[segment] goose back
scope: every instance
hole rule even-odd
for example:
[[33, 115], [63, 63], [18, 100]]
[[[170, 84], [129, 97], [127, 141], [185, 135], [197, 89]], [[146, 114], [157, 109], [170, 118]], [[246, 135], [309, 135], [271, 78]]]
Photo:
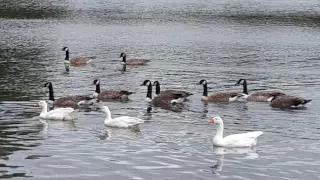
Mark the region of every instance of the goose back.
[[126, 55], [125, 53], [121, 53], [120, 56], [121, 58], [122, 56], [122, 63], [128, 65], [144, 65], [148, 63], [149, 61], [150, 63], [150, 60], [144, 59], [128, 59], [127, 60]]
[[303, 98], [299, 97], [292, 96], [286, 95], [282, 95], [284, 96], [278, 96], [274, 97], [271, 101], [270, 106], [274, 108], [278, 108], [285, 109], [299, 106], [300, 105], [304, 105], [311, 101], [312, 100], [307, 100]]

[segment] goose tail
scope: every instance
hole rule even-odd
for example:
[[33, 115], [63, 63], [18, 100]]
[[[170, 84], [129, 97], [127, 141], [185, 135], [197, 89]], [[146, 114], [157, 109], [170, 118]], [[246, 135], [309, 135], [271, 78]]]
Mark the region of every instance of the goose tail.
[[308, 103], [309, 102], [313, 100], [304, 100], [302, 103], [303, 105]]
[[77, 119], [77, 111], [75, 110], [71, 112], [64, 117], [64, 120], [72, 120]]
[[90, 59], [96, 59], [96, 56], [89, 56], [91, 57], [87, 57]]

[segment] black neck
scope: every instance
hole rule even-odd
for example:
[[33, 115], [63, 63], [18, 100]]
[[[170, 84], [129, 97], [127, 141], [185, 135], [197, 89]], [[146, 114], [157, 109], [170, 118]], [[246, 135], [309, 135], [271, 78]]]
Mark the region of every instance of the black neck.
[[68, 51], [67, 49], [66, 54], [65, 60], [69, 60], [69, 49]]
[[100, 83], [98, 83], [97, 85], [96, 83], [96, 88], [95, 92], [99, 94], [100, 94]]
[[160, 94], [160, 84], [158, 82], [156, 85], [156, 93], [157, 95]]
[[203, 95], [201, 96], [208, 96], [208, 91], [207, 84], [204, 84], [203, 87]]
[[243, 92], [244, 94], [248, 94], [247, 85], [247, 83], [245, 79], [243, 81]]
[[54, 101], [55, 101], [54, 96], [53, 89], [52, 85], [50, 85], [48, 86], [49, 92], [49, 100]]
[[126, 62], [126, 55], [123, 55], [123, 62]]
[[152, 85], [151, 84], [149, 85], [148, 86], [147, 96], [145, 97], [152, 99]]

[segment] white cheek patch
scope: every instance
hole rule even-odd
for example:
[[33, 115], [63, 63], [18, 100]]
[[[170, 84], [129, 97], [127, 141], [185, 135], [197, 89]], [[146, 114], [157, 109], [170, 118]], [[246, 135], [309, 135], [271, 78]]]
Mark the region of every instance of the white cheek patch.
[[207, 83], [208, 82], [204, 81], [203, 80], [202, 85], [206, 85]]
[[96, 81], [96, 85], [100, 84], [100, 81]]
[[150, 80], [149, 82], [148, 80], [147, 86], [150, 86], [151, 84]]
[[65, 51], [68, 51], [68, 48], [65, 48]]

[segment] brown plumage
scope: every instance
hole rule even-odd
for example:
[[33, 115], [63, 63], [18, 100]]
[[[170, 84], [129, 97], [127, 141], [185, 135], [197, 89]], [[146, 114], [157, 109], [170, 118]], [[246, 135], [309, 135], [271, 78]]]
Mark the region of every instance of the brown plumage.
[[276, 96], [285, 95], [284, 93], [278, 92], [274, 92], [270, 91], [272, 92], [264, 91], [266, 92], [256, 92], [249, 94], [247, 98], [245, 99], [248, 101], [262, 102], [266, 102], [270, 101], [271, 98]]
[[94, 96], [98, 98], [98, 100], [106, 101], [111, 100], [127, 100], [129, 99], [128, 96], [134, 93], [129, 91], [123, 90], [116, 91], [114, 90], [105, 90], [101, 92], [100, 89], [100, 82], [99, 80], [95, 80], [94, 79], [93, 84], [96, 85], [95, 95]]
[[181, 111], [183, 106], [178, 99], [182, 97], [181, 94], [173, 94], [161, 93], [156, 97], [152, 99], [152, 85], [150, 80], [146, 80], [140, 85], [143, 86], [147, 86], [148, 88], [147, 94], [146, 97], [146, 101], [151, 103], [153, 106], [162, 108], [163, 109], [170, 110], [175, 112], [179, 112]]
[[66, 52], [65, 63], [64, 61], [66, 71], [68, 72], [69, 70], [69, 64], [73, 65], [74, 66], [78, 66], [85, 65], [92, 61], [92, 59], [93, 59], [97, 58], [93, 56], [94, 57], [82, 56], [77, 56], [70, 59], [69, 58], [69, 51], [68, 47], [64, 47], [62, 50]]
[[284, 95], [279, 95], [281, 96], [277, 96], [272, 99], [270, 105], [271, 107], [276, 108], [286, 109], [296, 107], [300, 105], [304, 105], [311, 101], [312, 100], [307, 100], [303, 98], [299, 97]]
[[178, 99], [182, 102], [189, 96], [193, 95], [194, 94], [185, 91], [177, 90], [169, 90], [161, 91], [160, 87], [160, 83], [158, 81], [154, 81], [153, 86], [156, 86], [156, 91], [155, 96], [164, 95], [168, 94], [169, 95], [182, 96]]
[[71, 65], [77, 66], [82, 65], [88, 64], [88, 63], [92, 61], [93, 58], [94, 60], [94, 57], [80, 56], [75, 56], [77, 57], [73, 57], [70, 61]]
[[245, 95], [234, 92], [223, 92], [217, 93], [213, 95], [208, 96], [208, 91], [206, 79], [205, 81], [204, 79], [202, 80], [198, 83], [203, 85], [203, 95], [201, 96], [201, 100], [208, 102], [226, 102], [235, 101], [239, 99], [237, 98], [241, 98]]
[[43, 86], [48, 87], [49, 91], [49, 102], [48, 102], [50, 105], [62, 107], [76, 107], [78, 106], [78, 102], [82, 101], [86, 101], [88, 104], [92, 102], [94, 102], [92, 97], [84, 95], [80, 95], [68, 96], [62, 97], [56, 100], [55, 99], [54, 97], [53, 86], [51, 82], [48, 82]]
[[122, 63], [128, 65], [143, 65], [147, 64], [150, 60], [144, 59], [128, 59], [127, 61], [126, 56], [126, 54], [125, 53], [121, 53], [120, 57], [122, 57]]
[[250, 94], [248, 94], [247, 83], [246, 79], [239, 79], [237, 83], [234, 85], [243, 85], [243, 95], [244, 93], [247, 101], [263, 102], [267, 102], [271, 100], [272, 98], [273, 97], [281, 95], [285, 95], [285, 94], [280, 92], [274, 91], [268, 91], [254, 92]]
[[58, 106], [65, 107], [69, 106], [74, 107], [78, 106], [78, 102], [85, 100], [87, 101], [93, 99], [88, 96], [84, 96], [78, 95], [76, 96], [68, 96], [62, 97], [58, 99], [53, 103]]

